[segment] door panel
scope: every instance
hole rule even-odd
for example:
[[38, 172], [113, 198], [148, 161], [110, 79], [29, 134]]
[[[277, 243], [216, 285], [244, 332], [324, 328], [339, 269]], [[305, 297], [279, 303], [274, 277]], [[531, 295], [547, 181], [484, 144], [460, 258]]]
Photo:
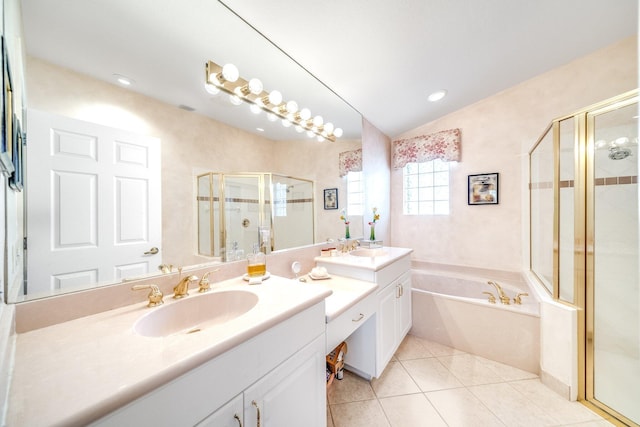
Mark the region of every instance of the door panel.
[[145, 253], [153, 247], [161, 248], [161, 212], [160, 141], [154, 138], [69, 118], [31, 110], [28, 121], [27, 186], [27, 200], [30, 215], [27, 219], [27, 290], [29, 294], [117, 280], [154, 271], [161, 262], [161, 253]]

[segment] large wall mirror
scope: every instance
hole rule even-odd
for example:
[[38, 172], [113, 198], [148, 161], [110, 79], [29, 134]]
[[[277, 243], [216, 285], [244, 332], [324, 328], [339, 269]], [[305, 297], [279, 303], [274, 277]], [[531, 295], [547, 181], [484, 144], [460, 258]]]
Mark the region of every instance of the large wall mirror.
[[[60, 203], [66, 202], [69, 210], [88, 212], [87, 219], [111, 215], [118, 226], [115, 238], [112, 225], [102, 240], [123, 242], [112, 249], [124, 258], [113, 280], [104, 280], [94, 261], [105, 258], [94, 243], [98, 238], [87, 231], [98, 227], [89, 219], [66, 225], [68, 232], [86, 238], [86, 245], [71, 249], [73, 263], [87, 262], [83, 273], [52, 279], [32, 273], [23, 280], [11, 281], [15, 289], [7, 289], [8, 303], [110, 284], [137, 272], [137, 261], [126, 262], [128, 251], [148, 258], [147, 274], [162, 274], [159, 265], [185, 266], [224, 261], [203, 255], [198, 250], [197, 177], [212, 171], [227, 173], [267, 172], [296, 177], [313, 182], [314, 215], [313, 240], [317, 242], [339, 237], [342, 231], [338, 211], [324, 211], [322, 201], [323, 188], [345, 188], [338, 172], [338, 153], [360, 148], [361, 117], [354, 109], [219, 2], [206, 0], [173, 1], [169, 0], [101, 0], [93, 3], [80, 0], [3, 0], [22, 12], [22, 30], [17, 36], [24, 48], [27, 115], [23, 124], [27, 134], [25, 190], [8, 196], [25, 199], [26, 272], [44, 272], [59, 261], [51, 252], [53, 246], [45, 239], [41, 253], [37, 237], [59, 233], [52, 228], [59, 219]], [[212, 95], [204, 90], [205, 62], [210, 60], [220, 64], [234, 63], [244, 79], [259, 77], [266, 88], [279, 90], [287, 100], [293, 100], [343, 129], [345, 134], [335, 142], [316, 141], [260, 114], [253, 114], [247, 105], [234, 106], [225, 94]], [[149, 162], [155, 155], [158, 180], [157, 191], [139, 187], [140, 177], [133, 175], [123, 179], [121, 171], [113, 171], [111, 196], [99, 200], [91, 172], [79, 167], [73, 174], [52, 174], [58, 165], [50, 157], [52, 150], [64, 151], [71, 157], [117, 158], [128, 164]], [[129, 226], [139, 222], [159, 223], [160, 236], [145, 236], [145, 246], [136, 246], [137, 235]], [[33, 185], [29, 180], [33, 175], [56, 176], [48, 185]], [[56, 194], [56, 203], [49, 203], [51, 192], [64, 187], [67, 191]], [[120, 86], [116, 79], [124, 76], [132, 81], [128, 87]], [[144, 197], [156, 201], [154, 210], [140, 202]], [[99, 142], [104, 138], [115, 142], [104, 151]], [[7, 215], [21, 215], [19, 208]], [[97, 127], [100, 137], [91, 138]], [[113, 265], [100, 267], [113, 272]], [[88, 194], [90, 202], [79, 197]]]

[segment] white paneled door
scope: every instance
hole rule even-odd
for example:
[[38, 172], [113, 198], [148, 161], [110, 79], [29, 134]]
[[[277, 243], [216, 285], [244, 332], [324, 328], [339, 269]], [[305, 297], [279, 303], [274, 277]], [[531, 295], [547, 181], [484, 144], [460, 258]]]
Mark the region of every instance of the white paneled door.
[[56, 115], [30, 110], [28, 114], [27, 167], [27, 294], [33, 294], [108, 282], [155, 271], [161, 262], [161, 214], [160, 141], [155, 138]]

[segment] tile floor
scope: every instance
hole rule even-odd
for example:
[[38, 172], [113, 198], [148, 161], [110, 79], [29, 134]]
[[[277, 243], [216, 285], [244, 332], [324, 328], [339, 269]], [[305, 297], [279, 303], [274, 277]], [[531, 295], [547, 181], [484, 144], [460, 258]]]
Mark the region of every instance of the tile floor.
[[408, 335], [385, 370], [382, 376], [369, 382], [347, 371], [341, 381], [334, 381], [327, 394], [327, 427], [351, 427], [488, 426], [565, 426], [600, 427], [613, 425], [579, 403], [568, 401], [544, 386], [536, 375], [496, 362], [432, 342]]

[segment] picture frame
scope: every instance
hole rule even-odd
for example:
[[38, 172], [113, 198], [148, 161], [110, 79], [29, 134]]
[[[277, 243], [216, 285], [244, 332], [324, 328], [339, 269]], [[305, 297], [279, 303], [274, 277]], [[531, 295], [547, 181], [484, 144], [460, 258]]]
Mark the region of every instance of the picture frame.
[[13, 162], [13, 133], [12, 129], [13, 107], [11, 79], [4, 37], [1, 37], [1, 46], [3, 85], [1, 105], [0, 118], [1, 127], [0, 132], [0, 173], [8, 177], [12, 175], [15, 170]]
[[13, 164], [15, 169], [13, 173], [9, 178], [9, 187], [16, 191], [22, 191], [24, 182], [24, 170], [23, 151], [24, 147], [23, 140], [23, 136], [20, 121], [16, 115], [14, 115], [13, 122], [13, 139], [12, 143], [13, 147]]
[[338, 188], [331, 188], [329, 189], [324, 189], [324, 210], [334, 210], [338, 209]]
[[499, 173], [486, 173], [480, 174], [468, 175], [468, 205], [494, 205], [499, 203]]

